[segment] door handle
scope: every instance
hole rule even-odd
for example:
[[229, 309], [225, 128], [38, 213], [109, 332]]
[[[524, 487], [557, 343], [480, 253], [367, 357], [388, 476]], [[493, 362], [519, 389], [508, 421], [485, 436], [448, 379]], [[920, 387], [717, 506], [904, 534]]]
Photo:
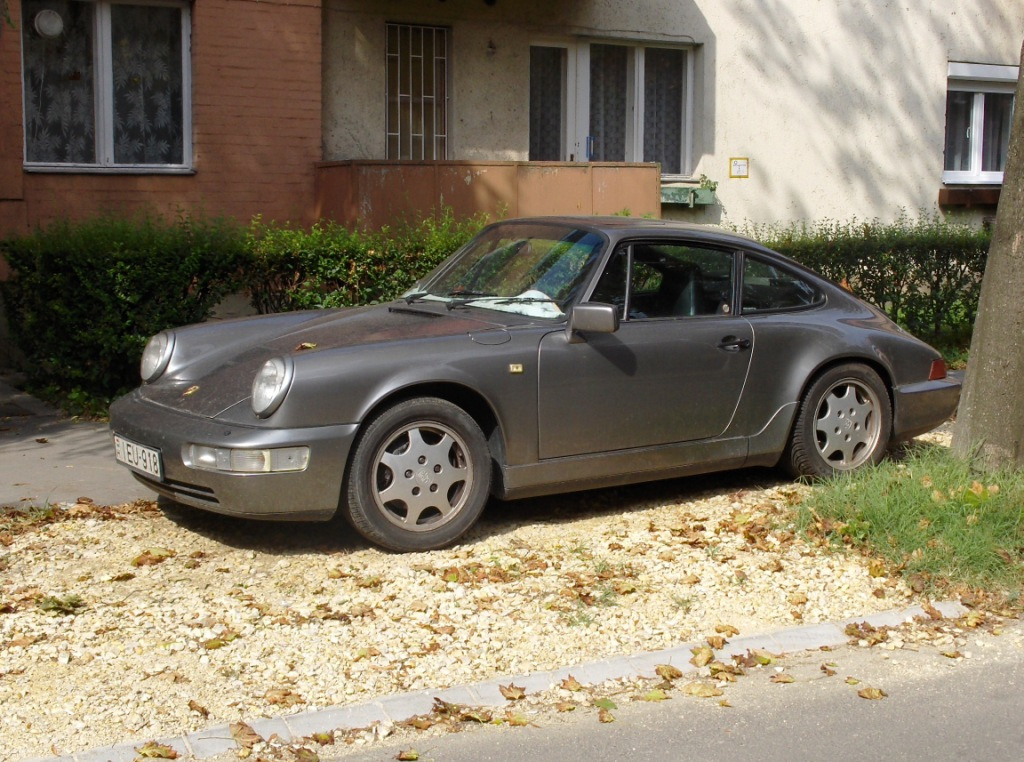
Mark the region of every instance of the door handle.
[[740, 338], [731, 335], [725, 337], [719, 342], [717, 346], [724, 351], [735, 352], [747, 349], [751, 346], [751, 340], [744, 338]]

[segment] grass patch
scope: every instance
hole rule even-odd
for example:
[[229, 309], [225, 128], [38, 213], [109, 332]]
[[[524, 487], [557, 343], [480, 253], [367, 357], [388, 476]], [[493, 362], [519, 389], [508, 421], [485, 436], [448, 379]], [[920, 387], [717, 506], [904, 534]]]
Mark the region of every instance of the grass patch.
[[903, 460], [889, 460], [876, 467], [820, 484], [798, 509], [798, 526], [805, 532], [835, 544], [854, 548], [885, 560], [891, 574], [901, 574], [917, 591], [971, 589], [1003, 595], [1015, 602], [1021, 595], [1024, 579], [1024, 471], [979, 472], [968, 462], [955, 459], [947, 448], [935, 446], [915, 447]]

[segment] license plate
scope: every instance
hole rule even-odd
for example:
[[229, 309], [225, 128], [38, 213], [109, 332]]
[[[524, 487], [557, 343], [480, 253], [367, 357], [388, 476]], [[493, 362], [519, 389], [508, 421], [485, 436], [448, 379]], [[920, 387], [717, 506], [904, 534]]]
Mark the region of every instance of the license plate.
[[115, 434], [114, 436], [115, 456], [118, 461], [136, 470], [152, 476], [158, 479], [162, 479], [162, 465], [160, 451], [128, 440]]

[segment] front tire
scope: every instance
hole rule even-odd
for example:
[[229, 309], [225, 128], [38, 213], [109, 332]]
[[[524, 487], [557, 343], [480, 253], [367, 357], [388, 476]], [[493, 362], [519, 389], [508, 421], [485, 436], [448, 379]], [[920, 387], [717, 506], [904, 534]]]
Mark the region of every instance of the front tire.
[[452, 544], [467, 532], [480, 516], [489, 496], [491, 477], [491, 462], [486, 440], [479, 426], [464, 410], [439, 398], [416, 398], [399, 403], [385, 410], [370, 421], [359, 438], [349, 464], [342, 501], [342, 509], [353, 527], [368, 540], [394, 551], [420, 551], [436, 549]]
[[891, 435], [892, 413], [887, 387], [875, 371], [861, 364], [851, 363], [828, 369], [813, 381], [802, 402], [782, 461], [793, 476], [829, 477], [881, 461], [887, 451]]

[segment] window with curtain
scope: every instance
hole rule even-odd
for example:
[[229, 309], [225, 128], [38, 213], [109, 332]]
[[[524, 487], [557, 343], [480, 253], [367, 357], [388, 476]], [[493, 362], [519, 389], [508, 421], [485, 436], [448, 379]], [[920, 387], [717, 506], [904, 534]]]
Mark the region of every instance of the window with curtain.
[[558, 161], [563, 159], [562, 148], [565, 130], [566, 70], [567, 49], [558, 47], [532, 46], [530, 52], [530, 109], [529, 124], [530, 136], [529, 159], [533, 161]]
[[681, 160], [683, 139], [682, 135], [684, 104], [684, 93], [686, 54], [684, 50], [648, 48], [645, 55], [644, 78], [644, 161], [660, 161], [663, 174], [682, 174]]
[[620, 45], [595, 44], [590, 47], [590, 101], [589, 120], [590, 128], [587, 158], [594, 161], [626, 161], [627, 126], [630, 49]]
[[950, 64], [950, 79], [946, 102], [946, 125], [943, 180], [947, 183], [981, 184], [986, 183], [997, 184], [1002, 182], [1008, 146], [1011, 121], [1014, 105], [1014, 87], [1018, 67], [962, 64]]
[[447, 158], [447, 106], [448, 32], [447, 28], [402, 24], [387, 24], [386, 58], [387, 104], [386, 121], [387, 159], [438, 160]]
[[189, 7], [184, 4], [140, 5], [109, 2], [78, 2], [74, 0], [23, 0], [23, 30], [25, 149], [26, 165], [42, 167], [186, 169], [190, 161], [188, 98], [188, 43]]
[[689, 170], [689, 126], [688, 90], [690, 49], [617, 42], [574, 42], [561, 45], [532, 45], [530, 59], [530, 159], [617, 162], [659, 162], [664, 175], [685, 175]]

